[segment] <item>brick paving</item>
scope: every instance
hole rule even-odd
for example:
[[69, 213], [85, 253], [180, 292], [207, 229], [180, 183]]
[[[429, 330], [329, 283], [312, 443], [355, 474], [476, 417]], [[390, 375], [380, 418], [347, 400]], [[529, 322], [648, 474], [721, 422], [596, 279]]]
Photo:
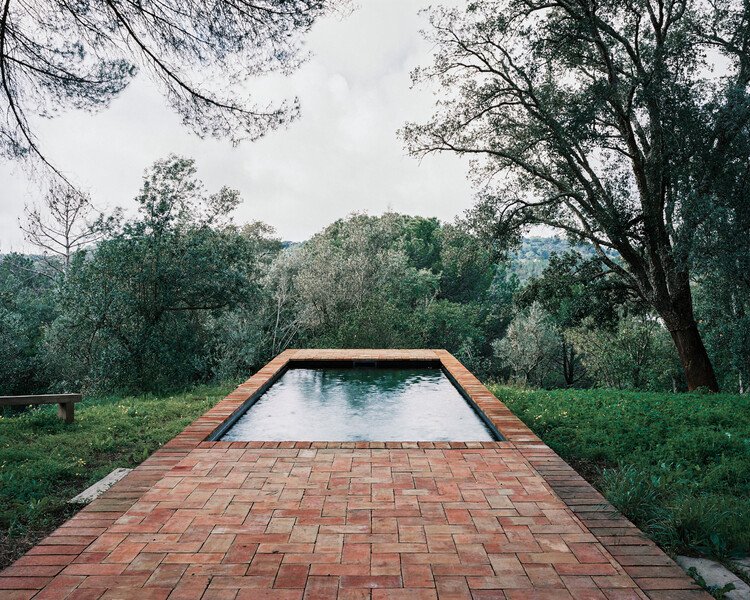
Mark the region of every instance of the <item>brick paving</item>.
[[[98, 599], [179, 600], [410, 599], [609, 599], [696, 600], [710, 598], [671, 560], [538, 438], [446, 351], [302, 351], [290, 350], [279, 356], [96, 500], [0, 574], [0, 599]], [[355, 359], [439, 360], [506, 438], [500, 442], [209, 442], [203, 440], [292, 360]]]

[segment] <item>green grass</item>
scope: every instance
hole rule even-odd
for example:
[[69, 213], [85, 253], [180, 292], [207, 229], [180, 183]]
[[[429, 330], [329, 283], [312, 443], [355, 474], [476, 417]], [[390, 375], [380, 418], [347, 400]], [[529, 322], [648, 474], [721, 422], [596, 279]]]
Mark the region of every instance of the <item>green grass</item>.
[[212, 406], [232, 389], [227, 386], [204, 386], [180, 394], [156, 396], [89, 398], [76, 405], [75, 423], [66, 425], [56, 417], [57, 406], [46, 406], [27, 410], [19, 414], [12, 414], [7, 409], [0, 418], [0, 567], [8, 564], [35, 542], [59, 525], [77, 509], [65, 502], [117, 467], [134, 467]]
[[668, 551], [710, 556], [722, 560], [750, 551], [750, 396], [648, 393], [605, 390], [526, 390], [490, 385], [493, 392], [542, 439], [602, 492], [612, 503]]

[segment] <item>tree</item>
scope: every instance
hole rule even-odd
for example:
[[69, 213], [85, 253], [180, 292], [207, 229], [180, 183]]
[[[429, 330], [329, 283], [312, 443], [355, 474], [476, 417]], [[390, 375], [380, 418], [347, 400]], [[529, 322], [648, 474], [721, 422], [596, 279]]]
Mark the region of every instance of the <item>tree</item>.
[[667, 389], [677, 392], [675, 372], [678, 368], [674, 349], [662, 325], [650, 318], [639, 316], [623, 316], [612, 331], [593, 327], [591, 319], [584, 320], [583, 324], [571, 333], [571, 338], [583, 354], [582, 359], [588, 373], [596, 385], [612, 388], [627, 389], [643, 389], [659, 391]]
[[257, 254], [265, 251], [264, 229], [250, 229], [243, 234], [231, 221], [230, 214], [239, 202], [238, 192], [226, 188], [208, 195], [195, 175], [194, 161], [174, 156], [158, 162], [147, 171], [138, 200], [138, 214], [96, 246], [90, 256], [75, 256], [60, 292], [60, 315], [49, 330], [47, 363], [58, 381], [75, 380], [79, 386], [148, 390], [175, 388], [211, 377], [210, 351], [216, 319], [242, 306], [252, 305], [257, 299], [259, 280]]
[[292, 247], [280, 252], [270, 266], [264, 280], [264, 289], [270, 294], [271, 332], [271, 355], [274, 356], [287, 348], [297, 336], [302, 326], [303, 311], [295, 284], [301, 265], [297, 251]]
[[255, 106], [240, 89], [249, 77], [274, 71], [289, 72], [301, 62], [300, 38], [329, 5], [328, 0], [165, 0], [81, 2], [62, 0], [0, 0], [0, 112], [0, 155], [13, 158], [33, 156], [50, 165], [40, 148], [29, 118], [36, 115], [48, 117], [65, 108], [95, 110], [105, 106], [125, 88], [141, 66], [147, 70], [185, 123], [201, 136], [227, 137], [236, 143], [246, 138], [255, 139], [293, 119], [298, 111], [297, 99], [274, 106]]
[[[463, 12], [438, 8], [431, 13], [432, 34], [437, 50], [433, 67], [416, 71], [416, 81], [438, 81], [445, 93], [434, 118], [424, 125], [408, 124], [403, 131], [413, 153], [452, 152], [473, 157], [472, 174], [479, 181], [486, 181], [473, 216], [476, 227], [503, 243], [514, 239], [529, 225], [548, 225], [566, 232], [574, 241], [586, 240], [595, 246], [600, 260], [655, 309], [673, 337], [690, 390], [700, 387], [718, 390], [717, 381], [695, 319], [691, 289], [690, 256], [697, 225], [718, 199], [729, 197], [748, 154], [750, 59], [750, 4], [736, 0], [721, 3], [704, 0], [629, 0], [624, 2], [589, 0], [476, 0]], [[726, 74], [715, 74], [707, 57], [720, 55]], [[616, 250], [623, 262], [612, 260], [607, 250]]]
[[34, 258], [12, 253], [0, 257], [0, 357], [0, 394], [27, 394], [45, 391], [47, 382], [43, 376], [39, 358], [45, 330], [55, 318], [57, 310], [52, 279], [41, 274], [43, 270]]
[[586, 319], [592, 327], [613, 330], [622, 313], [628, 310], [642, 311], [620, 279], [612, 275], [601, 262], [592, 257], [586, 258], [578, 251], [570, 250], [563, 254], [552, 254], [548, 264], [539, 276], [532, 278], [516, 297], [518, 305], [526, 308], [538, 302], [554, 323], [559, 339], [560, 350], [555, 359], [561, 371], [566, 386], [571, 386], [579, 382], [585, 374], [581, 361], [581, 357], [570, 335], [571, 328], [577, 327]]
[[503, 335], [509, 321], [513, 293], [518, 283], [508, 272], [496, 265], [479, 239], [457, 226], [442, 224], [436, 219], [388, 213], [377, 217], [355, 214], [335, 222], [304, 243], [288, 247], [277, 256], [264, 278], [264, 290], [269, 294], [268, 305], [260, 309], [268, 315], [270, 346], [277, 352], [291, 344], [316, 347], [433, 347], [446, 348], [479, 372], [488, 373], [492, 354], [491, 341]]
[[496, 275], [497, 265], [487, 247], [474, 235], [463, 227], [445, 224], [437, 232], [437, 237], [439, 254], [435, 266], [441, 274], [441, 283], [440, 296], [458, 302], [481, 302], [489, 289]]
[[108, 217], [95, 212], [88, 197], [66, 184], [56, 183], [51, 186], [44, 200], [44, 207], [33, 206], [25, 208], [25, 221], [19, 225], [29, 242], [41, 249], [46, 263], [54, 272], [63, 273], [67, 271], [74, 253], [101, 239], [107, 230], [115, 226], [120, 216], [119, 211]]
[[390, 213], [380, 217], [356, 215], [335, 222], [296, 249], [296, 263], [287, 265], [295, 270], [294, 289], [301, 307], [300, 319], [305, 330], [307, 343], [335, 347], [409, 347], [415, 345], [418, 328], [416, 316], [437, 294], [439, 277], [427, 269], [418, 269], [411, 263], [404, 246], [404, 239], [412, 222], [420, 219]]
[[494, 343], [494, 350], [496, 355], [505, 366], [510, 369], [517, 381], [522, 385], [543, 383], [547, 374], [550, 372], [552, 363], [558, 350], [558, 335], [550, 321], [549, 317], [539, 304], [533, 304], [530, 308], [516, 315], [510, 324], [506, 336]]
[[726, 165], [725, 170], [734, 170], [734, 175], [725, 178], [727, 184], [714, 199], [714, 209], [705, 214], [698, 227], [698, 238], [695, 244], [691, 264], [697, 280], [696, 299], [697, 312], [707, 344], [719, 372], [722, 388], [731, 389], [746, 393], [750, 384], [750, 194], [749, 161], [739, 162], [733, 165]]
[[[713, 356], [722, 387], [726, 391], [732, 390], [741, 394], [747, 393], [750, 382], [750, 287], [747, 270], [728, 278], [725, 268], [717, 266], [717, 270], [703, 273], [696, 290], [696, 305], [707, 345]], [[735, 252], [731, 244], [726, 244], [724, 262], [734, 263]], [[750, 261], [750, 257], [743, 260]]]
[[249, 278], [249, 301], [238, 301], [208, 318], [209, 340], [205, 353], [211, 369], [213, 378], [219, 381], [235, 381], [244, 379], [287, 347], [294, 336], [296, 312], [285, 304], [284, 285], [273, 286], [275, 279], [274, 266], [280, 259], [282, 244], [276, 237], [274, 229], [263, 222], [252, 222], [240, 228], [240, 244], [245, 248], [246, 258], [250, 263], [251, 268], [245, 265]]

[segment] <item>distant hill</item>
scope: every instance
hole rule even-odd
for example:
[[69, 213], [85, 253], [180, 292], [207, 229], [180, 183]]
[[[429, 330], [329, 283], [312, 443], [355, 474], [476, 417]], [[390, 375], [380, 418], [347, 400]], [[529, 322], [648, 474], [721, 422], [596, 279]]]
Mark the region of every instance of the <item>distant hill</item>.
[[[510, 255], [512, 268], [522, 282], [539, 275], [547, 265], [552, 254], [561, 254], [569, 250], [573, 249], [585, 256], [594, 256], [596, 250], [590, 245], [586, 244], [572, 245], [565, 239], [556, 236], [554, 237], [524, 237], [520, 248]], [[616, 252], [612, 254], [613, 258], [617, 256]]]

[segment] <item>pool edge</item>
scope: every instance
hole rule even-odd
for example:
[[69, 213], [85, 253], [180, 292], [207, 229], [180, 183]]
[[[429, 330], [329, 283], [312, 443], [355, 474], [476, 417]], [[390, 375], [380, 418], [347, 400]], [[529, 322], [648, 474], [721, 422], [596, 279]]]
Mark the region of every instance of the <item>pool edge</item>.
[[[479, 398], [462, 384], [461, 379], [474, 386], [480, 385], [487, 394], [491, 394], [467, 368], [445, 350], [309, 350], [288, 350], [281, 353], [218, 404], [222, 404], [231, 397], [244, 398], [232, 410], [225, 419], [217, 424], [203, 439], [202, 443], [238, 443], [236, 442], [224, 442], [220, 439], [260, 398], [272, 385], [278, 381], [289, 368], [312, 365], [318, 368], [324, 368], [330, 365], [348, 365], [357, 366], [362, 363], [381, 365], [391, 363], [400, 367], [427, 363], [441, 370], [473, 411], [474, 411], [495, 439], [481, 443], [493, 443], [509, 441], [491, 417], [485, 411], [478, 400], [487, 400]], [[345, 443], [338, 440], [318, 440], [312, 443]], [[392, 443], [385, 440], [367, 440], [363, 443]], [[406, 443], [418, 443], [423, 441], [416, 439]], [[499, 402], [496, 397], [491, 396], [495, 403]], [[287, 442], [297, 440], [277, 440]], [[257, 377], [265, 372], [262, 378]]]

